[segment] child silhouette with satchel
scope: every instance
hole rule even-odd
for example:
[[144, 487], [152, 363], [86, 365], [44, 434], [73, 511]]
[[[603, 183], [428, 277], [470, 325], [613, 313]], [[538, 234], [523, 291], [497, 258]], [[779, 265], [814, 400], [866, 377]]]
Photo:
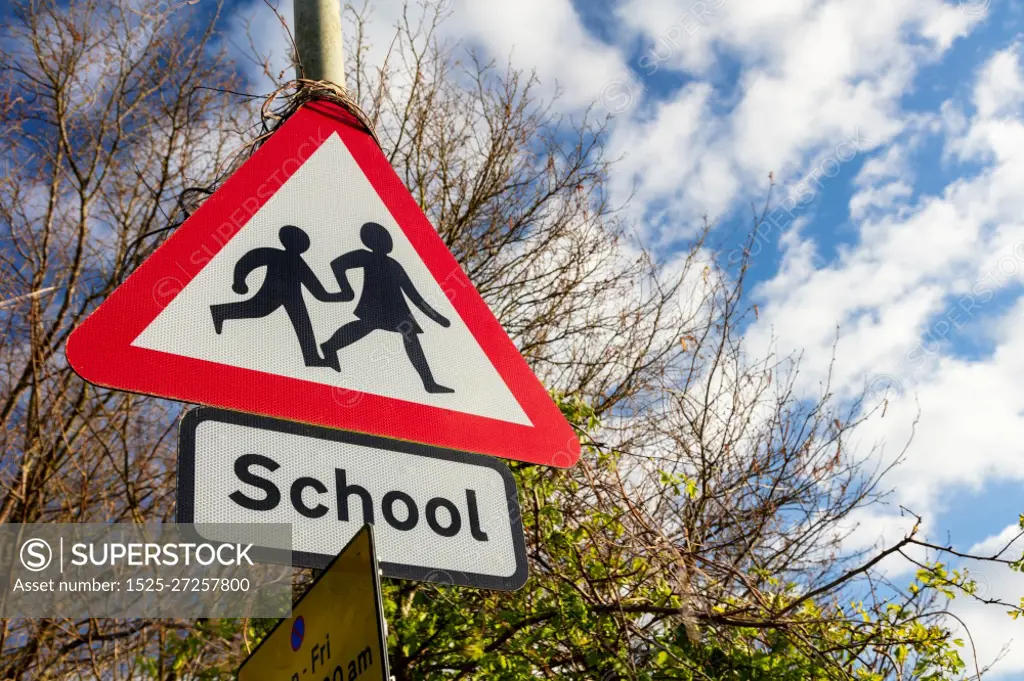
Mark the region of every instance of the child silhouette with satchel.
[[388, 255], [393, 248], [393, 240], [385, 227], [369, 221], [360, 229], [360, 238], [368, 250], [358, 249], [345, 254], [332, 261], [331, 266], [341, 290], [338, 296], [341, 300], [350, 301], [356, 296], [345, 275], [348, 270], [362, 268], [364, 273], [361, 295], [354, 314], [358, 319], [342, 326], [328, 340], [321, 344], [325, 363], [337, 371], [341, 371], [337, 351], [356, 342], [376, 330], [401, 333], [407, 356], [419, 375], [425, 390], [430, 393], [454, 393], [453, 389], [438, 384], [434, 379], [418, 337], [423, 331], [414, 318], [406, 301], [406, 297], [425, 315], [442, 327], [450, 327], [450, 321], [430, 306], [422, 297], [399, 262]]
[[253, 249], [240, 258], [234, 269], [233, 291], [241, 296], [249, 293], [246, 278], [254, 270], [265, 266], [266, 272], [261, 288], [248, 300], [210, 306], [216, 333], [221, 334], [224, 321], [230, 319], [252, 319], [266, 317], [281, 307], [285, 309], [298, 340], [305, 365], [311, 367], [335, 366], [338, 361], [329, 362], [320, 357], [309, 315], [302, 293], [303, 286], [317, 299], [324, 302], [352, 301], [353, 293], [328, 293], [301, 255], [310, 248], [310, 239], [307, 233], [296, 226], [286, 225], [279, 230], [279, 237], [284, 249], [266, 247]]

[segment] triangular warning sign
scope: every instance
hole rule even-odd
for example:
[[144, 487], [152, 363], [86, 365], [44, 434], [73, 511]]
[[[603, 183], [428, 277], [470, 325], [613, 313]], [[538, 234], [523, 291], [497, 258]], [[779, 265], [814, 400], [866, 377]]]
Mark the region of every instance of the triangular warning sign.
[[575, 434], [372, 139], [348, 112], [327, 101], [304, 105], [70, 336], [66, 352], [73, 369], [88, 381], [106, 387], [560, 467], [574, 465], [580, 450]]

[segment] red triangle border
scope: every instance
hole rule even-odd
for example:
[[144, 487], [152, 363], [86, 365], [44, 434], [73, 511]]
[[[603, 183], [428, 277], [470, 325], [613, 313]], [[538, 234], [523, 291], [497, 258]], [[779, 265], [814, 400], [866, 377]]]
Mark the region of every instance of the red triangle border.
[[[272, 417], [563, 468], [571, 467], [580, 457], [580, 445], [575, 433], [416, 203], [375, 142], [352, 115], [335, 104], [319, 101], [304, 105], [270, 137], [211, 197], [71, 334], [65, 351], [70, 365], [83, 379], [100, 386]], [[528, 426], [367, 393], [339, 389], [326, 385], [133, 346], [132, 342], [317, 149], [336, 131], [459, 315], [533, 424]]]

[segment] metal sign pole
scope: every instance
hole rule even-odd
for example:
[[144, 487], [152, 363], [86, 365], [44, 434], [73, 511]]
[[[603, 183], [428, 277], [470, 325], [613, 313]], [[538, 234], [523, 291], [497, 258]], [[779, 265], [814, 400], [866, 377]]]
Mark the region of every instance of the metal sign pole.
[[[294, 9], [295, 39], [301, 70], [297, 67], [297, 76], [313, 80], [326, 80], [345, 88], [343, 36], [341, 22], [341, 11], [340, 0], [294, 0]], [[315, 580], [322, 574], [322, 570], [312, 569], [312, 575]]]
[[332, 82], [344, 88], [345, 82], [340, 0], [294, 0], [295, 41], [303, 71], [296, 75], [312, 80], [323, 80]]

